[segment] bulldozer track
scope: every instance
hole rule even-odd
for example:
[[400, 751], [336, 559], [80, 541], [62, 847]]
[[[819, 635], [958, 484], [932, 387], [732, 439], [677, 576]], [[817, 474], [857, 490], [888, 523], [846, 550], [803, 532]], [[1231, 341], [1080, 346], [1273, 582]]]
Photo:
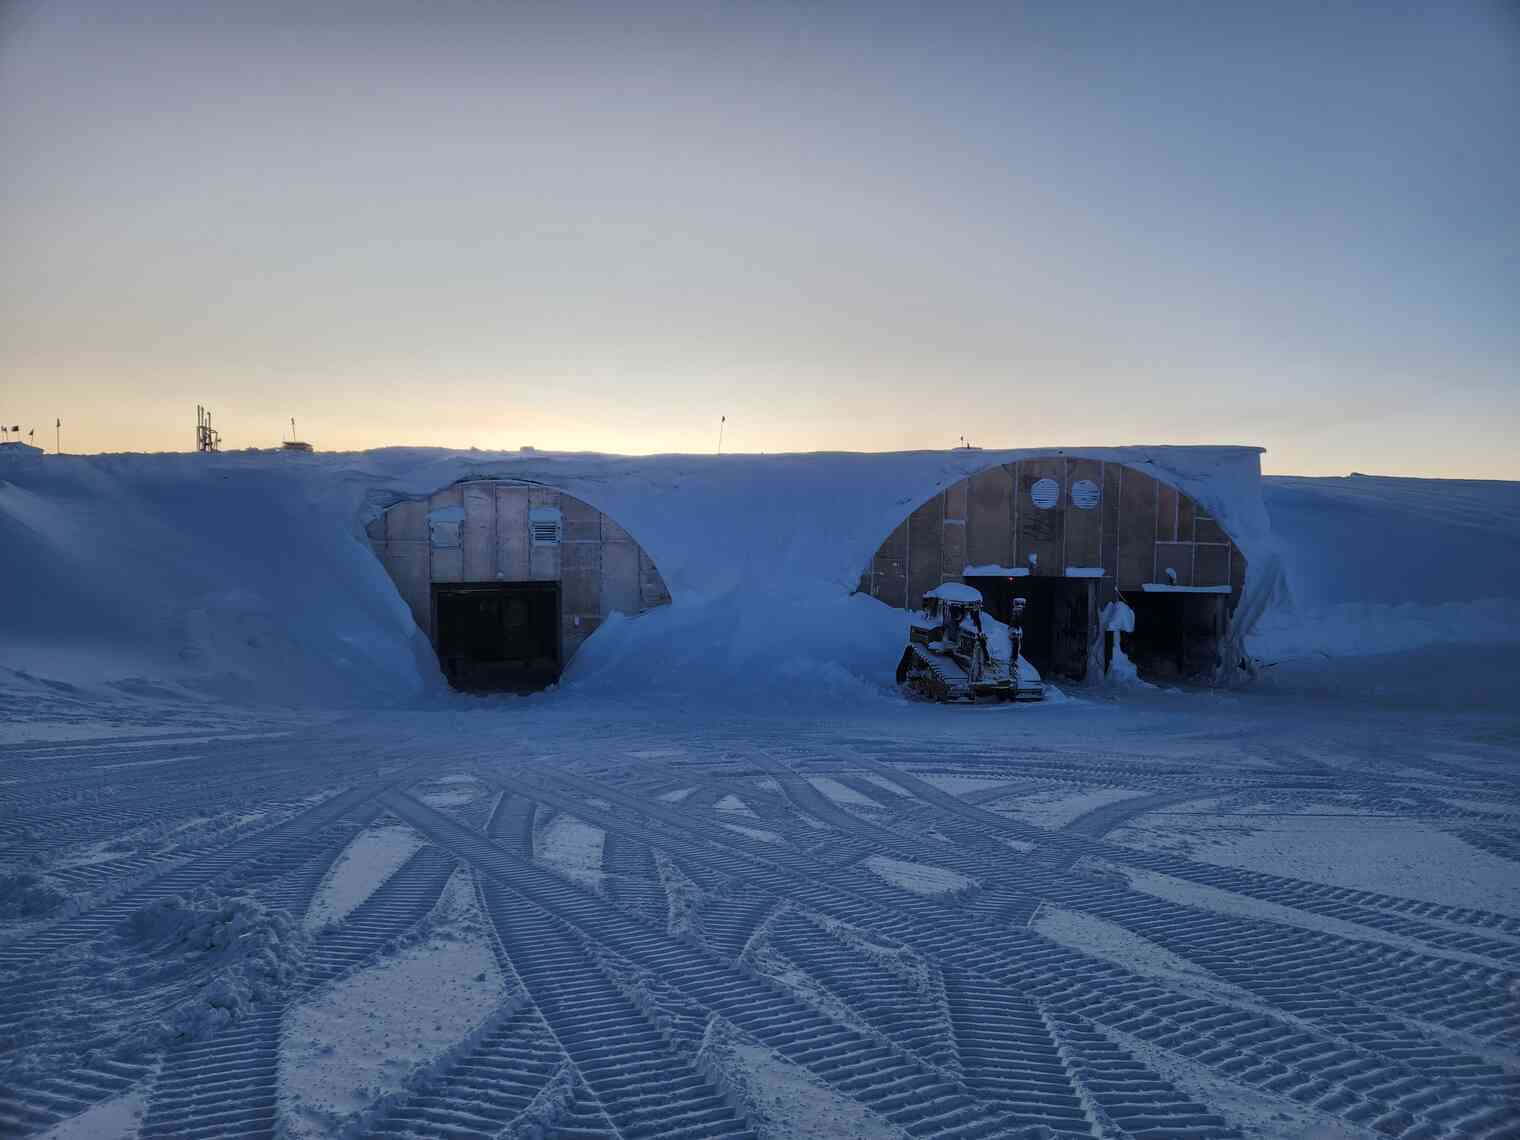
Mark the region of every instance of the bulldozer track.
[[[497, 959], [506, 997], [450, 1053], [348, 1129], [351, 1135], [487, 1137], [532, 1133], [567, 1140], [776, 1136], [776, 1125], [709, 1064], [703, 1044], [718, 1023], [906, 1136], [1236, 1140], [1252, 1130], [1176, 1074], [1190, 1073], [1351, 1135], [1495, 1140], [1520, 1135], [1520, 916], [1493, 909], [1227, 866], [1186, 845], [1146, 845], [1146, 828], [1219, 819], [1242, 831], [1266, 819], [1308, 815], [1416, 821], [1482, 859], [1520, 861], [1520, 797], [1480, 757], [1461, 763], [1411, 754], [1397, 774], [1343, 770], [1308, 751], [1221, 773], [1198, 741], [1170, 756], [1043, 749], [1021, 714], [961, 709], [944, 714], [995, 718], [1012, 742], [979, 739], [947, 761], [928, 747], [813, 725], [767, 743], [741, 722], [709, 730], [697, 746], [654, 738], [638, 747], [660, 759], [595, 754], [595, 735], [547, 759], [465, 744], [420, 756], [415, 738], [339, 752], [317, 789], [303, 765], [335, 732], [211, 741], [191, 732], [22, 748], [0, 757], [0, 854], [78, 897], [81, 913], [15, 925], [0, 946], [0, 1066], [0, 1136], [27, 1136], [128, 1091], [146, 1097], [138, 1137], [275, 1137], [284, 1128], [280, 1052], [291, 1009], [342, 986], [429, 931], [439, 899], [473, 891], [472, 928]], [[127, 1059], [49, 1015], [63, 994], [95, 984], [71, 966], [102, 950], [142, 907], [204, 887], [303, 916], [349, 843], [383, 816], [421, 837], [339, 922], [311, 934], [296, 981], [210, 1038]], [[193, 976], [112, 998], [113, 1029], [159, 1017], [199, 984]], [[574, 875], [545, 837], [589, 834], [600, 865]], [[1032, 794], [1077, 805], [1046, 827], [1014, 814]], [[1101, 924], [1113, 943], [1085, 945], [1061, 933], [1065, 922]], [[18, 1062], [45, 1042], [68, 1062], [28, 1074]]]

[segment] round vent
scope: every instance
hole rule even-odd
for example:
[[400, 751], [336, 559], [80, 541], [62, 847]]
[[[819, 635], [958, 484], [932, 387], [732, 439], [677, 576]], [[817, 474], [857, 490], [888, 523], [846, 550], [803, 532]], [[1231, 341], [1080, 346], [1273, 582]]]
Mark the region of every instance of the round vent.
[[1036, 507], [1043, 510], [1049, 510], [1054, 508], [1059, 504], [1061, 490], [1060, 485], [1056, 480], [1046, 477], [1038, 480], [1033, 484], [1030, 490], [1031, 497]]
[[1099, 504], [1101, 492], [1099, 487], [1094, 481], [1086, 479], [1079, 479], [1072, 484], [1070, 492], [1070, 499], [1073, 506], [1079, 509], [1090, 510], [1096, 508]]

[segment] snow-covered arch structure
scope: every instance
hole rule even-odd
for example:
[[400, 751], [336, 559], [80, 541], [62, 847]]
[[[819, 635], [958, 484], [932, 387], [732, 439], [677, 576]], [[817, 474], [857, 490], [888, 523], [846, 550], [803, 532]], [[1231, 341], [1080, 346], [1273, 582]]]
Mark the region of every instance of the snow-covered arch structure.
[[[1188, 494], [1178, 474], [1131, 456], [1061, 451], [1021, 454], [985, 467], [943, 487], [912, 510], [880, 545], [861, 575], [860, 590], [896, 608], [917, 606], [925, 592], [945, 582], [965, 582], [982, 590], [992, 613], [1006, 619], [1012, 597], [1025, 597], [1025, 655], [1044, 673], [1078, 680], [1103, 669], [1106, 646], [1099, 619], [1104, 605], [1121, 598], [1136, 612], [1136, 627], [1124, 645], [1145, 671], [1158, 676], [1210, 674], [1232, 659], [1232, 628], [1246, 585], [1247, 559], [1224, 516], [1241, 513]], [[1222, 458], [1257, 466], [1255, 449], [1196, 449]]]
[[457, 688], [535, 690], [553, 682], [586, 639], [612, 614], [636, 615], [671, 602], [666, 583], [648, 554], [616, 520], [578, 497], [535, 481], [470, 477], [424, 497], [401, 499], [383, 510], [365, 527], [372, 547], [437, 654], [443, 672]]

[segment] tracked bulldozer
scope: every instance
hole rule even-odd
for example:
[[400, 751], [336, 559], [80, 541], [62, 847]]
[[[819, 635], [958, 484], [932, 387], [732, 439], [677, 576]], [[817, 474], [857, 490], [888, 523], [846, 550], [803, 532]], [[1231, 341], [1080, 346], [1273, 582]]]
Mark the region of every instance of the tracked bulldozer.
[[1039, 674], [1019, 656], [1024, 599], [1014, 599], [1010, 624], [1005, 625], [984, 612], [981, 591], [961, 583], [946, 583], [923, 594], [923, 608], [910, 614], [908, 642], [897, 665], [896, 682], [919, 696], [940, 702], [990, 700], [1041, 700], [1045, 694]]

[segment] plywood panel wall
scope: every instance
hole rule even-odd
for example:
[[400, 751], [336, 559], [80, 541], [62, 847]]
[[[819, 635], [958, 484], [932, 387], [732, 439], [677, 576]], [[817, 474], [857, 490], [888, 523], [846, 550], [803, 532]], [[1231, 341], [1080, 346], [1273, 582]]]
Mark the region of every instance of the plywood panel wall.
[[[591, 505], [553, 489], [484, 480], [450, 486], [426, 498], [395, 503], [365, 527], [371, 545], [421, 627], [432, 638], [432, 583], [453, 582], [558, 581], [561, 588], [562, 634], [566, 659], [613, 610], [633, 615], [670, 602], [670, 594], [658, 569], [630, 534]], [[532, 545], [529, 510], [540, 505], [561, 511], [560, 542]], [[430, 511], [457, 507], [463, 510], [463, 520], [429, 522]]]
[[[942, 490], [912, 512], [881, 545], [861, 575], [861, 588], [893, 606], [917, 606], [923, 592], [945, 581], [958, 580], [965, 564], [1027, 567], [1037, 576], [1062, 576], [1069, 567], [1104, 571], [1095, 592], [1099, 604], [1112, 598], [1115, 590], [1138, 590], [1144, 583], [1165, 582], [1165, 568], [1177, 570], [1177, 585], [1232, 585], [1232, 605], [1243, 584], [1244, 560], [1216, 522], [1186, 494], [1140, 470], [1113, 463], [1055, 455], [991, 467]], [[1046, 477], [1060, 487], [1054, 507], [1041, 510], [1031, 496], [1035, 484]], [[1077, 506], [1071, 490], [1080, 479], [1092, 483], [1099, 501], [1093, 506]], [[1030, 568], [1029, 554], [1039, 557]]]

